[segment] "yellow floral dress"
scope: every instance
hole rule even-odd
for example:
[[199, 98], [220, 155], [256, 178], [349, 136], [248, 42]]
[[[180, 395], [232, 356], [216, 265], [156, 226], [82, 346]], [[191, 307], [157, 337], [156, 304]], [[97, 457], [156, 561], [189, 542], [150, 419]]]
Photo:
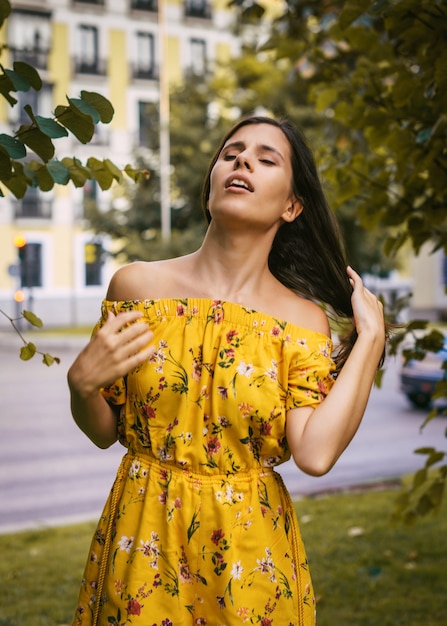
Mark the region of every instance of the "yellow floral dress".
[[109, 311], [141, 310], [153, 330], [156, 349], [154, 357], [103, 391], [108, 401], [121, 407], [118, 429], [120, 442], [128, 449], [93, 537], [73, 626], [187, 626], [191, 625], [236, 626], [255, 623], [264, 626], [309, 626], [315, 624], [315, 603], [306, 556], [290, 497], [274, 467], [291, 458], [285, 436], [286, 410], [306, 405], [315, 406], [324, 398], [333, 381], [330, 338], [230, 302], [201, 299], [162, 299], [138, 301], [103, 302], [101, 326]]

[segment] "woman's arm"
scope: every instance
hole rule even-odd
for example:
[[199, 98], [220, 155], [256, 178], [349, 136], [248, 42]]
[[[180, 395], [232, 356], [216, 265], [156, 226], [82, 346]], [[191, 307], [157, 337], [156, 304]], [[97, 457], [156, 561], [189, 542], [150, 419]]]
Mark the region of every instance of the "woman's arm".
[[148, 345], [152, 338], [152, 334], [146, 323], [135, 323], [143, 315], [138, 311], [129, 311], [115, 316], [110, 313], [104, 325], [81, 352], [70, 368], [67, 376], [71, 399], [71, 409], [74, 420], [82, 431], [100, 448], [107, 448], [117, 440], [117, 420], [119, 408], [110, 406], [101, 393], [102, 388], [112, 383], [148, 359], [153, 355], [155, 347]]
[[352, 301], [355, 323], [358, 337], [348, 358], [328, 395], [322, 403], [315, 409], [307, 407], [289, 410], [287, 417], [286, 434], [291, 452], [297, 466], [307, 473], [318, 476], [328, 472], [351, 441], [359, 426], [365, 410], [376, 372], [385, 345], [385, 331], [382, 305], [371, 292], [365, 288], [359, 275], [348, 267], [348, 273], [353, 289]]

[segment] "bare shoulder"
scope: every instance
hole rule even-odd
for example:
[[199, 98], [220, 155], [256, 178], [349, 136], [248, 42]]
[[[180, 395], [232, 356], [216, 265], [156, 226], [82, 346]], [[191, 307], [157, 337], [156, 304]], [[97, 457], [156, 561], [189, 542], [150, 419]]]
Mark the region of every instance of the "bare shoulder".
[[180, 259], [170, 259], [168, 260], [145, 262], [134, 262], [124, 266], [116, 271], [111, 280], [108, 289], [106, 299], [112, 301], [155, 299], [171, 296], [176, 290], [176, 281], [178, 280], [179, 268], [182, 264]]
[[285, 315], [282, 318], [299, 327], [307, 328], [313, 331], [322, 333], [330, 337], [331, 333], [328, 318], [324, 311], [317, 303], [290, 292], [284, 298], [281, 303], [284, 308]]

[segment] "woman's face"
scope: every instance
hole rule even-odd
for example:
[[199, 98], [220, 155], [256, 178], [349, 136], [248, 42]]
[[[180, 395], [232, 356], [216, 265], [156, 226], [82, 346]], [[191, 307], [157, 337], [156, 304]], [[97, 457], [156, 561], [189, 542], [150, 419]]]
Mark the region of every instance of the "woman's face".
[[[290, 146], [286, 137], [278, 127], [262, 123], [242, 126], [228, 139], [219, 155], [210, 175], [210, 191], [208, 207], [213, 220], [225, 219], [227, 224], [229, 219], [232, 224], [239, 223], [253, 227], [269, 228], [274, 224], [279, 226], [284, 220], [292, 221], [299, 212], [300, 205], [294, 197], [291, 190], [292, 172]], [[291, 219], [291, 211], [295, 213]]]

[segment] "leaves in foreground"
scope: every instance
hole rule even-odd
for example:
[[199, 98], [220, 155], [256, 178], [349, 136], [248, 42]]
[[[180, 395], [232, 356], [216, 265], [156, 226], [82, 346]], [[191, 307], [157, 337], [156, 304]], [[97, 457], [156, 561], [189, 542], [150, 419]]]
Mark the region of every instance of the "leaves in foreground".
[[45, 352], [40, 351], [32, 341], [28, 341], [21, 332], [18, 326], [18, 322], [23, 319], [24, 319], [35, 328], [43, 328], [43, 321], [31, 311], [23, 310], [20, 318], [12, 318], [6, 314], [1, 308], [0, 311], [10, 322], [13, 328], [24, 344], [20, 350], [20, 358], [25, 361], [32, 359], [36, 354], [40, 354], [42, 357], [42, 363], [50, 367], [54, 363], [60, 364], [60, 358]]

